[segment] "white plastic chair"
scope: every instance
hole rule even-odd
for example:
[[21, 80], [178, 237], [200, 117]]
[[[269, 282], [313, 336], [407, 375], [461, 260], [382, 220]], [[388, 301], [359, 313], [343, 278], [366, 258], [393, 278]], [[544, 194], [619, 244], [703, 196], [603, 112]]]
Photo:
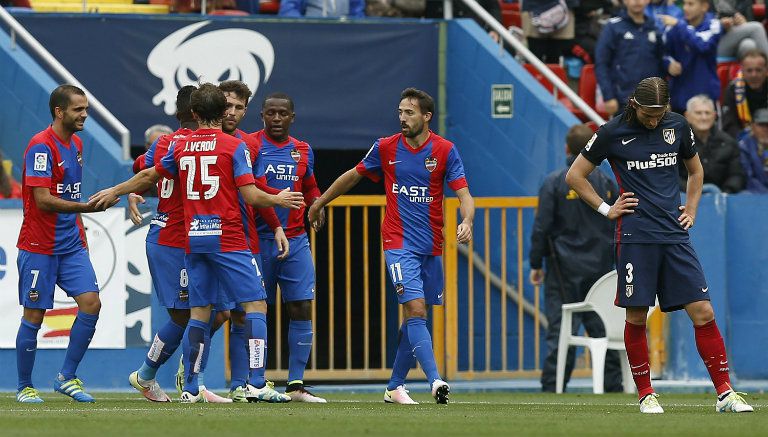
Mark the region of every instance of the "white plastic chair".
[[[583, 302], [571, 303], [562, 305], [562, 315], [559, 340], [556, 376], [556, 393], [563, 393], [565, 370], [568, 350], [570, 346], [583, 346], [590, 350], [592, 362], [593, 392], [597, 394], [604, 394], [604, 373], [606, 353], [610, 349], [619, 351], [623, 380], [624, 393], [632, 393], [635, 389], [624, 343], [625, 310], [614, 305], [617, 288], [617, 274], [615, 270], [606, 274], [594, 283]], [[601, 338], [573, 335], [571, 331], [573, 313], [594, 311], [601, 319], [605, 327], [606, 336]], [[654, 310], [650, 309], [649, 314]]]

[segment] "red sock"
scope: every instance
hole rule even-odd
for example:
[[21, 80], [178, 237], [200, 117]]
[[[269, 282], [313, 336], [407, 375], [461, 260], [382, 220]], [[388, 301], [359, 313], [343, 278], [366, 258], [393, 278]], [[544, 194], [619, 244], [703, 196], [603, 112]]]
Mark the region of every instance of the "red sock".
[[715, 387], [718, 395], [724, 392], [732, 389], [730, 383], [728, 361], [725, 348], [724, 343], [718, 328], [714, 320], [713, 320], [701, 326], [694, 326], [695, 330], [695, 336], [697, 349], [706, 366]]
[[625, 321], [624, 340], [631, 372], [638, 391], [639, 399], [641, 399], [654, 391], [651, 385], [649, 357], [646, 334], [646, 325], [635, 325]]

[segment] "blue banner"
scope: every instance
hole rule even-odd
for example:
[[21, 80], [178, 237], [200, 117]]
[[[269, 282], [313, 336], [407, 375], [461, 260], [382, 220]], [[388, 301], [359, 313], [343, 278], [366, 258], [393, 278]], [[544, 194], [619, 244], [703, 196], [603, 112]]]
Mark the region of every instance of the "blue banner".
[[271, 92], [286, 92], [294, 98], [297, 117], [292, 133], [317, 148], [338, 149], [367, 149], [375, 138], [399, 131], [396, 110], [400, 92], [409, 85], [423, 89], [436, 97], [438, 58], [438, 24], [434, 22], [310, 22], [266, 20], [163, 16], [107, 15], [102, 16], [43, 14], [19, 14], [15, 17], [132, 132], [132, 144], [144, 144], [143, 132], [151, 125], [161, 122], [175, 128], [175, 97], [179, 87], [200, 81], [217, 83], [229, 79], [244, 80], [255, 93], [250, 109], [241, 126], [247, 133], [261, 129], [260, 110], [262, 99]]

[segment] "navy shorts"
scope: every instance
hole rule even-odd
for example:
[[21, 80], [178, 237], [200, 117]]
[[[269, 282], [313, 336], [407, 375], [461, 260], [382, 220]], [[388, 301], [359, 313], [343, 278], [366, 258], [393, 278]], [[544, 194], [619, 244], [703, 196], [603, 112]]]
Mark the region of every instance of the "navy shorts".
[[414, 299], [424, 298], [427, 305], [443, 305], [444, 282], [442, 260], [441, 256], [417, 254], [406, 249], [393, 249], [384, 251], [388, 271], [396, 292], [399, 304], [403, 304]]
[[19, 249], [17, 260], [17, 264], [19, 275], [19, 303], [26, 308], [43, 309], [52, 309], [56, 284], [69, 296], [74, 297], [87, 292], [98, 292], [99, 288], [95, 272], [85, 247], [73, 252], [57, 255], [38, 254]]
[[189, 299], [190, 307], [200, 307], [229, 302], [234, 302], [238, 303], [265, 300], [266, 296], [259, 267], [255, 258], [249, 251], [232, 251], [234, 252], [211, 253], [188, 253], [185, 257], [189, 280]]
[[617, 261], [618, 283], [616, 305], [622, 307], [654, 307], [657, 294], [662, 312], [667, 312], [681, 309], [688, 303], [710, 299], [704, 274], [695, 252], [690, 243], [666, 244], [617, 244]]
[[263, 265], [263, 273], [269, 303], [273, 304], [275, 300], [277, 284], [280, 288], [282, 302], [309, 300], [314, 300], [315, 282], [315, 271], [307, 235], [303, 234], [289, 239], [289, 256], [283, 260], [277, 259], [278, 251], [274, 239], [264, 239], [260, 240]]

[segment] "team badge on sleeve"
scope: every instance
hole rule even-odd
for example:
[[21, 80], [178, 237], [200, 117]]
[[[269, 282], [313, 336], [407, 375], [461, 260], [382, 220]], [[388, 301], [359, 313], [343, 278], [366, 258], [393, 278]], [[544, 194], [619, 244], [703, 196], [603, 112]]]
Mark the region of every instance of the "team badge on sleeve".
[[301, 157], [301, 153], [298, 150], [294, 149], [290, 152], [291, 157], [294, 161], [298, 163]]
[[34, 164], [34, 171], [46, 171], [47, 169], [47, 154], [45, 153], [35, 153]]
[[663, 138], [665, 142], [671, 145], [675, 142], [675, 130], [670, 128], [671, 129], [663, 129]]
[[438, 161], [437, 158], [431, 157], [427, 157], [429, 158], [425, 158], [425, 166], [427, 170], [431, 173], [432, 172], [436, 169]]

